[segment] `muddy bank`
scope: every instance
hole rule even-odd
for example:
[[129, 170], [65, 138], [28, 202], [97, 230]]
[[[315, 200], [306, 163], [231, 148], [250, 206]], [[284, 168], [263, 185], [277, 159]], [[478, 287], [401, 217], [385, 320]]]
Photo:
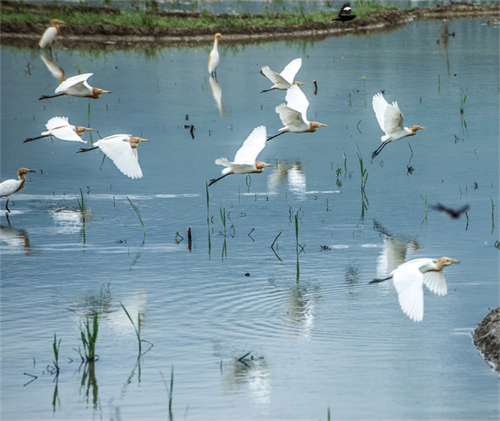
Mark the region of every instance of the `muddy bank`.
[[499, 307], [488, 314], [485, 318], [478, 326], [472, 334], [475, 346], [480, 350], [483, 356], [496, 372], [500, 374], [500, 307]]
[[[298, 38], [305, 40], [319, 40], [331, 36], [343, 36], [347, 34], [358, 34], [393, 29], [415, 19], [443, 19], [489, 17], [496, 19], [500, 18], [500, 3], [477, 6], [464, 3], [447, 6], [439, 6], [429, 9], [415, 9], [408, 11], [397, 9], [376, 12], [363, 19], [358, 19], [348, 22], [315, 22], [284, 26], [280, 25], [248, 26], [237, 28], [228, 28], [221, 26], [209, 28], [179, 28], [137, 27], [125, 25], [104, 24], [100, 25], [61, 25], [61, 35], [52, 46], [61, 48], [103, 49], [160, 48], [158, 47], [207, 45], [213, 43], [213, 33], [222, 32], [227, 38], [224, 43], [263, 43]], [[1, 22], [1, 45], [36, 48], [39, 38], [47, 26], [42, 24], [11, 22]], [[109, 13], [120, 13], [110, 7]], [[180, 12], [192, 16], [196, 13]], [[177, 12], [162, 12], [169, 14]]]

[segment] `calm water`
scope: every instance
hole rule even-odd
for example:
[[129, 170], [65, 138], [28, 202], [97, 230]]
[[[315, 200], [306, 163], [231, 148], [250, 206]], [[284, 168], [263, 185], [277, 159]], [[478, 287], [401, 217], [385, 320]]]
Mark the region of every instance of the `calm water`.
[[[39, 171], [11, 201], [10, 227], [3, 211], [0, 220], [1, 282], [2, 420], [165, 419], [169, 417], [167, 385], [174, 367], [173, 417], [192, 420], [278, 419], [305, 420], [326, 419], [328, 407], [334, 419], [499, 419], [498, 378], [475, 349], [470, 333], [499, 301], [498, 273], [499, 144], [498, 114], [499, 28], [483, 20], [449, 21], [449, 44], [438, 43], [444, 25], [440, 22], [415, 22], [390, 33], [247, 46], [222, 46], [218, 77], [222, 100], [213, 97], [206, 68], [209, 48], [99, 53], [54, 49], [54, 58], [68, 75], [93, 71], [89, 84], [114, 92], [96, 100], [67, 97], [38, 101], [40, 94], [50, 94], [58, 84], [45, 67], [37, 51], [2, 47], [1, 66], [2, 111], [1, 178], [12, 178], [21, 166]], [[271, 141], [259, 157], [278, 166], [251, 177], [229, 176], [211, 187], [207, 225], [206, 181], [221, 174], [214, 160], [222, 155], [231, 158], [254, 127], [264, 124], [272, 135], [282, 126], [274, 108], [284, 101], [284, 92], [258, 93], [272, 84], [258, 73], [265, 64], [278, 71], [296, 56], [304, 59], [296, 79], [306, 83], [303, 90], [310, 101], [309, 118], [329, 125], [314, 134], [286, 134]], [[140, 181], [126, 178], [98, 151], [75, 155], [80, 145], [48, 138], [23, 145], [23, 140], [43, 132], [48, 119], [57, 115], [68, 116], [72, 124], [94, 127], [93, 140], [116, 133], [131, 133], [151, 140], [138, 148], [144, 176]], [[426, 291], [423, 323], [411, 323], [400, 310], [392, 284], [367, 285], [372, 278], [384, 276], [404, 260], [447, 255], [462, 261], [446, 269], [449, 294], [441, 298]], [[372, 164], [370, 156], [382, 135], [371, 106], [371, 96], [383, 88], [387, 101], [398, 101], [407, 123], [428, 127], [411, 139], [389, 144]], [[82, 366], [74, 349], [80, 347], [78, 322], [99, 305], [102, 311], [97, 349], [100, 359], [94, 366]], [[120, 303], [142, 319], [142, 337], [155, 346], [137, 362], [137, 339]], [[471, 204], [467, 215], [455, 221], [425, 206], [425, 200], [454, 207]], [[54, 332], [61, 340], [59, 378], [49, 373]], [[369, 175], [364, 203], [360, 191], [359, 148]], [[304, 249], [297, 266], [293, 212], [299, 216], [299, 242]], [[84, 226], [76, 199], [82, 189], [87, 218]], [[127, 196], [140, 211], [146, 235], [137, 216]], [[193, 244], [187, 242], [186, 227], [193, 231]], [[220, 212], [227, 214], [225, 238]], [[194, 140], [184, 125], [195, 125]], [[460, 114], [461, 99], [466, 91], [464, 114]], [[318, 95], [314, 95], [313, 79], [318, 80]], [[244, 363], [237, 360], [249, 352]]]

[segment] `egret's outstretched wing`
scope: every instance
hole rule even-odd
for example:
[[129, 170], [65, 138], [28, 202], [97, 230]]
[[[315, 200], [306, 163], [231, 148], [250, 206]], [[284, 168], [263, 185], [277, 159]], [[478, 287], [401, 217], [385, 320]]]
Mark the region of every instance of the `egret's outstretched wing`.
[[303, 115], [304, 121], [307, 117], [307, 111], [309, 103], [305, 95], [302, 91], [297, 85], [294, 85], [288, 89], [285, 97], [288, 107], [299, 112]]
[[243, 143], [239, 150], [237, 152], [234, 159], [234, 163], [239, 164], [245, 164], [254, 165], [257, 157], [266, 145], [267, 139], [267, 132], [265, 126], [257, 126], [251, 133]]
[[429, 290], [438, 295], [441, 296], [447, 295], [447, 286], [445, 277], [442, 271], [429, 271], [424, 274], [423, 282]]
[[66, 117], [59, 116], [55, 116], [48, 120], [46, 124], [47, 131], [48, 130], [52, 130], [60, 127], [69, 125], [69, 119]]
[[295, 126], [300, 127], [300, 125], [305, 125], [305, 123], [301, 112], [295, 110], [290, 108], [287, 104], [282, 104], [276, 107], [276, 112], [280, 115], [280, 119], [281, 119], [284, 126], [287, 127]]
[[408, 316], [412, 321], [419, 322], [423, 320], [424, 305], [423, 296], [423, 275], [418, 268], [421, 266], [421, 259], [417, 259], [399, 266], [393, 273], [393, 283], [398, 295], [399, 304], [404, 314]]
[[77, 85], [82, 84], [82, 89], [83, 87], [83, 83], [88, 80], [87, 79], [93, 75], [93, 73], [85, 73], [87, 74], [82, 74], [74, 76], [69, 78], [63, 82], [56, 88], [55, 93], [62, 93], [66, 91], [70, 88], [74, 89], [78, 89]]
[[275, 72], [268, 67], [270, 66], [266, 66], [262, 67], [261, 72], [269, 79], [273, 82], [274, 85], [286, 85], [292, 82], [289, 82], [281, 75]]
[[42, 54], [41, 58], [43, 62], [49, 71], [52, 75], [53, 76], [59, 80], [59, 83], [62, 83], [65, 79], [65, 74], [63, 69], [55, 63], [53, 59], [49, 58]]
[[301, 67], [302, 63], [302, 59], [301, 58], [297, 58], [293, 60], [284, 68], [285, 69], [281, 72], [280, 76], [284, 78], [288, 83], [292, 84], [296, 75]]
[[372, 105], [378, 122], [382, 130], [388, 135], [404, 128], [403, 121], [404, 116], [398, 106], [397, 102], [393, 102], [392, 104], [387, 103], [387, 102], [381, 93], [379, 93], [373, 96]]
[[116, 166], [122, 173], [131, 178], [141, 178], [143, 175], [138, 160], [137, 148], [132, 148], [129, 141], [131, 135], [125, 135], [115, 135], [99, 140], [98, 143], [99, 148], [105, 153], [107, 157], [111, 159]]
[[84, 143], [87, 143], [87, 141], [82, 140], [80, 136], [76, 133], [76, 128], [72, 125], [70, 125], [67, 117], [53, 117], [47, 122], [46, 126], [48, 131], [42, 133], [44, 136], [48, 135], [52, 135], [60, 139], [70, 141], [76, 141]]

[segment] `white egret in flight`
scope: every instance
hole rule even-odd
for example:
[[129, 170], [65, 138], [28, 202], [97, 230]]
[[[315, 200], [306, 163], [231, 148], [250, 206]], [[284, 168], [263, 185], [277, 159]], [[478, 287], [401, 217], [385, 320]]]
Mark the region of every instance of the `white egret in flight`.
[[20, 168], [17, 173], [18, 180], [13, 179], [9, 179], [4, 181], [0, 183], [0, 197], [7, 197], [7, 200], [5, 208], [10, 213], [8, 206], [9, 200], [11, 195], [19, 191], [24, 187], [26, 180], [25, 174], [32, 173], [39, 171], [31, 170], [24, 168]]
[[212, 75], [216, 76], [216, 69], [220, 59], [218, 49], [218, 40], [221, 38], [226, 38], [219, 33], [216, 33], [214, 37], [214, 45], [208, 59], [208, 70], [210, 75]]
[[232, 163], [226, 158], [215, 159], [215, 163], [227, 167], [222, 170], [222, 176], [218, 178], [210, 180], [209, 186], [210, 186], [221, 179], [231, 174], [239, 174], [262, 173], [265, 167], [270, 167], [274, 166], [261, 161], [256, 161], [256, 159], [259, 154], [264, 148], [266, 144], [267, 134], [265, 126], [258, 126], [250, 134], [237, 152]]
[[378, 93], [373, 96], [372, 104], [377, 120], [381, 128], [386, 133], [381, 138], [382, 143], [377, 150], [372, 153], [372, 160], [376, 157], [388, 143], [395, 141], [408, 136], [414, 136], [419, 129], [425, 129], [427, 128], [416, 125], [411, 126], [410, 128], [404, 127], [403, 122], [404, 117], [396, 101], [390, 104], [386, 101], [382, 94]]
[[52, 95], [48, 96], [44, 95], [39, 98], [40, 100], [44, 99], [57, 97], [65, 95], [69, 95], [79, 97], [87, 97], [95, 99], [99, 99], [100, 95], [110, 93], [112, 92], [97, 88], [95, 88], [90, 86], [87, 81], [94, 73], [86, 73], [71, 77], [62, 82], [56, 89], [55, 92], [56, 95]]
[[50, 45], [60, 33], [60, 29], [58, 25], [59, 24], [65, 24], [65, 22], [57, 19], [52, 19], [51, 22], [51, 26], [46, 29], [43, 34], [39, 42], [39, 46], [40, 48], [44, 48]]
[[82, 148], [76, 153], [86, 152], [97, 149], [99, 148], [116, 166], [123, 174], [133, 179], [144, 177], [138, 161], [138, 155], [137, 148], [140, 142], [147, 142], [150, 140], [132, 136], [129, 134], [117, 134], [101, 139], [94, 143], [94, 147], [86, 149]]
[[438, 260], [427, 258], [420, 258], [404, 263], [393, 270], [388, 278], [382, 279], [375, 279], [369, 283], [381, 282], [392, 278], [394, 286], [398, 295], [399, 304], [402, 310], [412, 321], [419, 322], [423, 320], [424, 305], [423, 296], [423, 284], [425, 284], [429, 290], [438, 295], [443, 296], [447, 294], [447, 286], [445, 277], [443, 273], [444, 268], [459, 261], [447, 257], [443, 257]]
[[307, 119], [307, 111], [309, 103], [305, 95], [297, 85], [294, 85], [287, 90], [286, 99], [287, 104], [282, 104], [276, 107], [276, 111], [279, 115], [285, 127], [279, 129], [280, 133], [269, 138], [268, 141], [284, 133], [290, 132], [293, 133], [298, 133], [315, 132], [318, 127], [327, 127], [327, 125], [313, 121], [309, 122]]
[[69, 121], [67, 117], [56, 117], [51, 118], [46, 125], [47, 131], [41, 133], [41, 136], [36, 137], [32, 138], [27, 138], [24, 143], [32, 141], [38, 139], [46, 137], [53, 136], [57, 138], [62, 140], [82, 142], [87, 144], [87, 141], [81, 139], [81, 137], [85, 131], [93, 131], [94, 129], [81, 126], [76, 126], [69, 124]]
[[305, 83], [294, 81], [294, 79], [300, 68], [302, 64], [302, 58], [296, 58], [289, 63], [280, 74], [273, 71], [267, 66], [262, 67], [261, 73], [273, 82], [274, 85], [269, 89], [261, 91], [261, 93], [267, 92], [276, 89], [281, 90], [285, 90], [289, 89], [293, 85], [305, 85]]

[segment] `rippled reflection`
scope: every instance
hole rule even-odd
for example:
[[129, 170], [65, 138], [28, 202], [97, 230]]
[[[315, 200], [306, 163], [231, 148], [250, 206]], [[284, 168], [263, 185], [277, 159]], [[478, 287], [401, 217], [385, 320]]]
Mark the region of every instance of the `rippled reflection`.
[[10, 221], [8, 215], [7, 216], [8, 226], [0, 225], [0, 241], [4, 247], [8, 248], [8, 252], [16, 252], [21, 251], [27, 256], [32, 256], [33, 252], [28, 235], [27, 231], [23, 229], [17, 229], [11, 226]]
[[[82, 230], [82, 225], [83, 221], [82, 217], [82, 213], [80, 209], [76, 207], [55, 207], [48, 210], [54, 221], [57, 233], [68, 234], [79, 232]], [[91, 218], [92, 212], [90, 208], [86, 208], [85, 211], [85, 219], [87, 220]]]
[[302, 163], [299, 161], [283, 161], [276, 165], [276, 170], [268, 176], [268, 191], [274, 194], [278, 192], [280, 186], [288, 184], [288, 190], [301, 198], [305, 199], [306, 195], [306, 178], [302, 168]]
[[382, 252], [377, 261], [377, 276], [380, 278], [384, 278], [400, 265], [407, 261], [407, 254], [409, 251], [413, 252], [419, 249], [420, 246], [415, 239], [399, 236], [395, 236], [389, 233], [378, 221], [374, 220], [374, 230], [383, 235], [384, 247]]
[[209, 80], [210, 87], [212, 94], [220, 113], [221, 117], [223, 117], [225, 112], [222, 102], [222, 91], [220, 85], [216, 79], [210, 75]]
[[65, 80], [65, 73], [63, 69], [58, 65], [57, 65], [53, 59], [46, 56], [42, 54], [41, 58], [43, 62], [51, 74], [61, 83]]

